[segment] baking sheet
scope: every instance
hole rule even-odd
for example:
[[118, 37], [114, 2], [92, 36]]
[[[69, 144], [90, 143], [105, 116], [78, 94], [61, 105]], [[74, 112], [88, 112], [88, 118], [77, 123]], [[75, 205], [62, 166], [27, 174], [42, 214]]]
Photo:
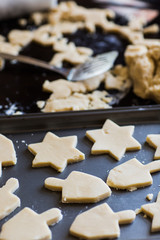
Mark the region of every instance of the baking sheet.
[[[46, 100], [50, 94], [42, 91], [42, 85], [47, 78], [50, 82], [51, 81], [62, 77], [55, 73], [32, 66], [30, 66], [20, 63], [15, 63], [7, 61], [5, 68], [0, 73], [0, 116], [5, 114], [10, 115], [17, 111], [20, 111], [26, 113], [33, 113], [38, 114], [40, 111], [35, 103], [39, 100]], [[75, 33], [70, 35], [64, 35], [69, 38], [69, 41], [73, 41], [77, 46], [84, 46], [92, 48], [95, 54], [99, 54], [105, 52], [113, 50], [119, 50], [119, 56], [115, 63], [116, 64], [124, 64], [124, 53], [125, 49], [128, 44], [127, 40], [116, 34], [112, 33], [104, 33], [101, 29], [97, 28], [97, 30], [95, 34], [90, 33], [85, 30], [79, 30]], [[44, 47], [36, 43], [31, 43], [22, 50], [21, 54], [34, 57], [43, 60], [48, 61], [52, 58], [53, 52], [52, 47]], [[18, 23], [19, 18], [16, 18], [5, 21], [0, 21], [0, 34], [1, 34], [7, 37], [8, 34], [11, 29], [25, 29], [32, 30], [36, 28], [32, 21], [28, 21], [28, 24], [24, 27], [20, 26]], [[155, 102], [149, 100], [145, 100], [141, 99], [134, 95], [131, 90], [126, 97], [116, 106], [119, 107], [150, 105], [155, 105]], [[124, 17], [117, 15], [115, 22], [121, 25], [125, 25], [127, 21]], [[160, 33], [152, 35], [145, 36], [151, 38], [160, 38]], [[159, 24], [160, 16], [152, 22]], [[94, 3], [94, 7], [99, 7], [98, 3]], [[29, 16], [22, 16], [28, 20]], [[87, 3], [81, 3], [83, 4], [87, 7]], [[101, 84], [100, 89], [104, 88]], [[66, 64], [65, 64], [65, 66], [71, 66]]]
[[[25, 116], [15, 116], [15, 118], [3, 117], [0, 120], [0, 132], [12, 139], [14, 144], [17, 155], [17, 165], [9, 167], [3, 168], [2, 176], [0, 180], [0, 187], [11, 177], [17, 177], [20, 183], [20, 187], [15, 193], [21, 198], [21, 207], [17, 209], [5, 219], [0, 221], [0, 226], [24, 207], [30, 207], [38, 213], [40, 213], [50, 208], [57, 207], [62, 210], [63, 218], [61, 222], [50, 228], [53, 234], [53, 239], [60, 240], [70, 240], [77, 239], [69, 234], [69, 229], [76, 215], [97, 205], [105, 202], [109, 204], [111, 208], [115, 211], [140, 208], [141, 204], [149, 203], [145, 198], [148, 193], [153, 193], [154, 195], [152, 202], [154, 202], [160, 189], [160, 173], [152, 174], [153, 180], [153, 185], [151, 186], [139, 189], [133, 192], [112, 190], [112, 195], [108, 198], [96, 204], [61, 204], [61, 192], [53, 192], [44, 188], [44, 180], [48, 177], [58, 177], [64, 179], [68, 176], [71, 171], [76, 170], [95, 175], [101, 178], [105, 181], [108, 175], [108, 171], [114, 167], [134, 157], [144, 163], [152, 161], [155, 150], [148, 145], [145, 141], [147, 134], [160, 133], [160, 109], [156, 108], [146, 109], [128, 111], [124, 110], [113, 112], [100, 111], [96, 115], [94, 111], [85, 113], [80, 112], [76, 115], [72, 113], [65, 113], [54, 115], [42, 115], [40, 114], [38, 118], [33, 115]], [[68, 165], [64, 172], [60, 173], [49, 167], [43, 168], [32, 168], [31, 165], [34, 157], [27, 149], [27, 144], [41, 142], [47, 131], [51, 131], [60, 137], [65, 136], [78, 135], [78, 143], [77, 148], [85, 154], [86, 158], [84, 161], [77, 163]], [[90, 151], [93, 144], [85, 136], [86, 130], [100, 128], [107, 118], [112, 120], [121, 125], [134, 124], [135, 128], [134, 136], [142, 145], [142, 149], [139, 151], [127, 152], [119, 163], [107, 154], [99, 155], [91, 155]], [[121, 235], [119, 239], [127, 240], [136, 239], [160, 239], [160, 233], [150, 234], [151, 220], [143, 217], [140, 213], [132, 224], [125, 225], [121, 225]]]

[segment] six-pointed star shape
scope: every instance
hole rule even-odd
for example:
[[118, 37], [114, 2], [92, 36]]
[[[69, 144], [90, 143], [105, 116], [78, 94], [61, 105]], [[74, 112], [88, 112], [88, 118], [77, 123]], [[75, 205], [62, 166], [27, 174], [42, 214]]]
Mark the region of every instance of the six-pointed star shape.
[[142, 211], [147, 215], [152, 218], [152, 222], [151, 231], [152, 232], [160, 231], [160, 191], [158, 194], [157, 201], [153, 203], [146, 204], [141, 206], [141, 211]]
[[121, 127], [116, 124], [110, 120], [108, 118], [104, 124], [102, 128], [102, 129], [95, 130], [91, 130], [86, 132], [86, 136], [92, 141], [94, 142], [94, 144], [91, 150], [92, 155], [93, 154], [97, 154], [108, 153], [117, 160], [120, 160], [124, 154], [126, 150], [137, 150], [141, 149], [141, 145], [140, 144], [137, 140], [132, 137], [134, 130], [134, 126], [123, 126]]
[[160, 134], [151, 134], [147, 135], [146, 141], [147, 141], [149, 145], [155, 148], [156, 148], [156, 153], [155, 151], [154, 159], [160, 159]]
[[66, 168], [67, 163], [77, 162], [83, 160], [85, 158], [84, 154], [77, 149], [75, 148], [77, 144], [77, 136], [58, 137], [54, 134], [50, 132], [48, 132], [45, 137], [43, 141], [44, 142], [32, 144], [31, 143], [28, 147], [29, 151], [33, 153], [35, 156], [34, 161], [33, 159], [32, 165], [33, 167], [37, 167], [50, 166], [61, 172]]

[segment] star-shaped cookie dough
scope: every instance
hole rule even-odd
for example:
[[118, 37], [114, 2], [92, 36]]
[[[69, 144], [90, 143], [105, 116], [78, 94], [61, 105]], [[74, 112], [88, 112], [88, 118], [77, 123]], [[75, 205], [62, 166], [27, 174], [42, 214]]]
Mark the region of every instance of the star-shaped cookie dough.
[[17, 161], [16, 156], [16, 155], [13, 143], [11, 140], [4, 136], [5, 135], [0, 134], [0, 178], [2, 174], [2, 166], [8, 166], [15, 165]]
[[141, 206], [141, 211], [145, 213], [145, 214], [151, 218], [152, 218], [152, 221], [151, 232], [155, 232], [160, 231], [160, 191], [158, 194], [157, 201], [153, 203], [146, 204]]
[[43, 142], [32, 144], [31, 143], [28, 147], [29, 151], [33, 153], [35, 157], [32, 163], [32, 167], [39, 167], [50, 166], [54, 168], [58, 171], [61, 172], [64, 170], [68, 163], [78, 162], [79, 161], [84, 160], [85, 157], [83, 153], [76, 149], [77, 141], [77, 136], [58, 137], [54, 134], [50, 132], [48, 132], [45, 137], [43, 141]]
[[123, 126], [121, 127], [116, 124], [112, 121], [108, 119], [104, 124], [102, 128], [102, 129], [95, 130], [91, 130], [86, 132], [86, 135], [94, 144], [91, 150], [92, 155], [93, 154], [99, 154], [108, 153], [117, 160], [120, 160], [126, 151], [131, 150], [137, 150], [141, 149], [141, 145], [140, 144], [136, 139], [132, 137], [134, 130], [134, 126]]
[[160, 159], [160, 134], [151, 134], [147, 135], [147, 136], [146, 140], [149, 145], [156, 149], [155, 156], [154, 154], [154, 159]]
[[107, 203], [104, 203], [80, 214], [78, 215], [72, 224], [70, 229], [70, 233], [75, 236], [85, 239], [106, 239], [115, 238], [119, 237], [120, 233], [120, 229], [119, 224], [125, 224], [132, 223], [134, 220], [136, 216], [135, 217], [135, 212], [131, 210], [126, 210], [114, 213]]

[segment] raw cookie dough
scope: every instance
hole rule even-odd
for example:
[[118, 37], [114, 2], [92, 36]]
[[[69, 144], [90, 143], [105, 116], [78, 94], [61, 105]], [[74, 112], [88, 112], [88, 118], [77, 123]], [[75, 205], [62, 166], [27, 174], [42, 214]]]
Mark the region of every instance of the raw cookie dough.
[[5, 135], [0, 134], [0, 178], [2, 174], [2, 166], [8, 166], [15, 165], [17, 161], [14, 146], [11, 140], [4, 136]]
[[33, 33], [32, 31], [24, 30], [19, 30], [15, 29], [15, 30], [10, 31], [8, 35], [8, 38], [11, 44], [19, 45], [23, 47], [27, 46], [32, 40], [33, 38]]
[[153, 193], [149, 193], [151, 194], [147, 194], [146, 198], [149, 202], [150, 201], [153, 199]]
[[151, 203], [147, 204], [141, 206], [141, 211], [145, 213], [145, 214], [151, 218], [152, 218], [152, 221], [151, 232], [155, 232], [160, 231], [160, 192], [159, 192], [157, 197], [157, 201], [155, 203]]
[[113, 187], [117, 189], [125, 189], [129, 190], [133, 188], [134, 188], [135, 191], [138, 188], [147, 186], [151, 185], [153, 180], [152, 179], [151, 173], [153, 173], [159, 171], [160, 171], [160, 160], [155, 161], [144, 165], [141, 163], [135, 158], [132, 159], [112, 169], [109, 173], [107, 180], [107, 184], [111, 187]]
[[156, 151], [154, 155], [154, 159], [160, 159], [160, 134], [151, 134], [147, 135], [147, 136], [146, 140], [148, 144], [156, 149]]
[[112, 211], [112, 210], [107, 203], [104, 203], [89, 210], [77, 216], [70, 228], [70, 233], [75, 236], [86, 239], [91, 239], [116, 238], [120, 236], [120, 231], [119, 224], [127, 224], [133, 222], [136, 216], [134, 211], [130, 210], [121, 211], [116, 213]]
[[20, 206], [20, 200], [17, 196], [13, 194], [19, 187], [19, 183], [17, 179], [13, 178], [10, 178], [3, 187], [0, 188], [0, 220], [7, 216], [12, 212], [18, 207]]
[[116, 124], [112, 121], [108, 119], [109, 120], [106, 120], [102, 128], [103, 129], [94, 130], [90, 130], [86, 132], [86, 135], [94, 144], [91, 150], [92, 155], [93, 154], [99, 154], [108, 153], [117, 160], [120, 160], [123, 156], [125, 152], [125, 151], [132, 150], [137, 150], [141, 149], [141, 146], [139, 142], [132, 137], [134, 130], [134, 126], [123, 126], [121, 127]]
[[28, 147], [29, 151], [35, 155], [36, 155], [32, 163], [32, 167], [39, 167], [50, 166], [54, 168], [58, 171], [61, 172], [64, 170], [68, 163], [78, 162], [79, 161], [84, 160], [85, 157], [83, 153], [76, 149], [77, 141], [77, 136], [58, 137], [54, 134], [50, 132], [48, 132], [42, 142], [33, 144], [29, 144]]
[[25, 208], [22, 210], [8, 221], [7, 222], [3, 224], [1, 233], [0, 234], [0, 240], [23, 240], [29, 240], [33, 239], [40, 240], [48, 240], [52, 239], [52, 234], [49, 228], [48, 229], [48, 225], [52, 225], [58, 222], [62, 219], [61, 211], [57, 208], [53, 208], [40, 214], [38, 214], [29, 208]]
[[101, 200], [110, 196], [111, 194], [111, 190], [103, 180], [95, 176], [88, 174], [76, 171], [72, 171], [68, 177], [64, 180], [58, 178], [50, 177], [45, 180], [45, 187], [53, 191], [62, 191], [62, 202], [65, 203], [88, 203], [97, 202]]

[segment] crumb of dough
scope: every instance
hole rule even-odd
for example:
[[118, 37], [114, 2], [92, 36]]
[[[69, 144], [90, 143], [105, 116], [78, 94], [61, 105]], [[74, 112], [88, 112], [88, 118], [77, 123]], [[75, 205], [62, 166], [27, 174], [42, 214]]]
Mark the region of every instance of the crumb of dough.
[[18, 20], [18, 24], [21, 26], [26, 26], [27, 24], [27, 19], [23, 18], [22, 18]]
[[153, 194], [151, 193], [149, 194], [147, 194], [146, 198], [149, 202], [150, 201], [153, 199]]
[[28, 30], [20, 30], [14, 29], [16, 30], [11, 30], [8, 35], [9, 42], [14, 45], [19, 45], [23, 47], [26, 46], [32, 41], [33, 37], [33, 32]]
[[132, 192], [137, 190], [137, 187], [130, 187], [129, 186], [128, 191]]
[[42, 107], [43, 109], [45, 105], [45, 101], [37, 101], [37, 103], [36, 103], [38, 108], [42, 109]]

